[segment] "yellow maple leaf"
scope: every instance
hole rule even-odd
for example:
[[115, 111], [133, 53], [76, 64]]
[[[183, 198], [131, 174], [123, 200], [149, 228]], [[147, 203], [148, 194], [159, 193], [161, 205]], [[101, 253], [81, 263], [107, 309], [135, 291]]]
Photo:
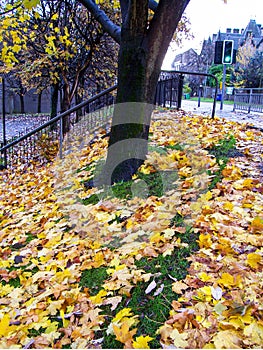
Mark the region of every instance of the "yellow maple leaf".
[[93, 259], [94, 261], [92, 265], [96, 268], [101, 266], [105, 263], [104, 256], [103, 252], [99, 251], [98, 254], [97, 252]]
[[116, 315], [114, 319], [112, 320], [113, 324], [115, 322], [120, 322], [124, 317], [128, 317], [133, 316], [132, 309], [130, 308], [125, 308], [121, 310], [116, 314]]
[[117, 340], [126, 345], [126, 347], [130, 347], [131, 349], [132, 340], [133, 342], [133, 337], [137, 330], [136, 328], [132, 330], [129, 329], [129, 326], [127, 322], [125, 322], [120, 326], [118, 326], [113, 324], [113, 330]]
[[101, 304], [103, 302], [104, 298], [107, 294], [108, 293], [104, 290], [100, 290], [98, 294], [94, 296], [90, 296], [89, 298], [92, 302], [93, 304], [98, 305], [96, 304]]
[[255, 253], [251, 253], [247, 255], [247, 259], [246, 263], [251, 267], [256, 269], [258, 268], [260, 263], [261, 263], [262, 258], [259, 254]]
[[257, 216], [257, 217], [254, 218], [251, 223], [251, 227], [253, 232], [258, 233], [262, 233], [263, 231], [263, 218]]
[[199, 243], [200, 248], [207, 248], [211, 247], [212, 243], [211, 236], [208, 234], [203, 234], [201, 233], [199, 237], [198, 243]]
[[212, 277], [208, 275], [204, 272], [202, 272], [198, 274], [198, 278], [203, 282], [206, 282], [210, 280], [211, 278]]
[[154, 339], [155, 338], [153, 338], [149, 336], [140, 336], [135, 338], [137, 339], [132, 343], [133, 347], [133, 348], [138, 349], [148, 349], [150, 348], [148, 344], [148, 342], [149, 342]]
[[12, 331], [14, 328], [14, 326], [9, 326], [10, 321], [10, 317], [9, 314], [5, 314], [1, 320], [0, 321], [0, 336], [7, 336], [11, 330]]
[[232, 211], [234, 207], [233, 203], [228, 201], [226, 201], [223, 206], [224, 209], [230, 211]]
[[218, 280], [218, 284], [223, 285], [223, 286], [228, 288], [233, 286], [234, 284], [235, 286], [234, 277], [228, 273], [222, 273], [221, 278]]
[[158, 232], [154, 234], [150, 237], [150, 242], [153, 243], [165, 242], [167, 240], [163, 237], [165, 236], [162, 236], [160, 232]]

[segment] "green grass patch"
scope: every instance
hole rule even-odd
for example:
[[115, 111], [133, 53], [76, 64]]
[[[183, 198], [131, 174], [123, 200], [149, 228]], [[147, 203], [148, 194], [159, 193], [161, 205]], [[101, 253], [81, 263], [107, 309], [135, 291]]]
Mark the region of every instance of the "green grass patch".
[[86, 270], [82, 272], [82, 273], [80, 281], [80, 286], [83, 287], [87, 287], [89, 290], [90, 295], [95, 295], [99, 292], [102, 287], [103, 282], [104, 283], [108, 276], [107, 271], [106, 273], [107, 268], [105, 267], [98, 267], [100, 268], [95, 268]]
[[184, 149], [184, 145], [182, 144], [176, 143], [178, 144], [172, 145], [168, 145], [164, 147], [167, 149], [176, 150], [183, 151]]
[[213, 146], [208, 149], [209, 153], [215, 156], [219, 169], [216, 173], [212, 174], [211, 171], [207, 171], [209, 175], [214, 175], [214, 177], [210, 185], [209, 186], [209, 190], [213, 189], [216, 185], [217, 183], [221, 181], [223, 177], [222, 174], [223, 169], [225, 168], [230, 158], [238, 156], [244, 156], [241, 152], [236, 149], [236, 141], [233, 135], [227, 135], [224, 139], [220, 140], [218, 144], [214, 144]]
[[27, 233], [26, 236], [27, 236], [26, 241], [26, 243], [28, 243], [35, 239], [37, 239], [36, 235], [30, 234], [32, 233]]
[[19, 277], [18, 277], [11, 279], [7, 282], [3, 280], [1, 280], [1, 284], [4, 286], [8, 284], [9, 285], [15, 288], [17, 288], [21, 286], [20, 280]]
[[[190, 227], [187, 227], [185, 234], [177, 234], [181, 241], [188, 244], [186, 247], [179, 248], [175, 248], [171, 255], [164, 256], [160, 255], [155, 258], [143, 258], [135, 262], [136, 267], [143, 270], [147, 273], [153, 273], [157, 277], [154, 277], [157, 287], [150, 293], [146, 295], [145, 291], [151, 281], [147, 282], [140, 282], [132, 289], [130, 298], [124, 296], [122, 302], [114, 312], [116, 314], [125, 307], [131, 308], [134, 315], [138, 315], [140, 322], [136, 325], [137, 331], [136, 336], [145, 335], [155, 336], [156, 332], [163, 323], [168, 319], [172, 301], [178, 299], [178, 295], [172, 291], [172, 287], [173, 279], [182, 280], [187, 274], [187, 269], [190, 263], [185, 259], [198, 249], [197, 240], [198, 236], [194, 233]], [[103, 348], [121, 348], [124, 346], [117, 341], [115, 337], [104, 332], [97, 335], [104, 337]], [[159, 337], [158, 335], [148, 344], [152, 348], [160, 348]], [[175, 219], [177, 226], [183, 226], [183, 217]], [[154, 293], [161, 285], [163, 288], [162, 292], [154, 296]], [[104, 313], [109, 315], [109, 309], [103, 307]]]
[[158, 171], [149, 174], [145, 174], [141, 172], [137, 172], [137, 178], [126, 182], [120, 182], [115, 184], [111, 186], [111, 192], [101, 192], [99, 196], [97, 194], [93, 194], [86, 198], [80, 200], [82, 204], [86, 205], [99, 203], [100, 198], [107, 197], [107, 196], [112, 197], [113, 196], [120, 199], [124, 199], [128, 200], [136, 196], [144, 198], [151, 196], [161, 197], [166, 193], [164, 192], [171, 190], [174, 186], [174, 182], [178, 179], [178, 175], [176, 171]]
[[[209, 102], [213, 103], [214, 99], [213, 98], [209, 98], [201, 97], [200, 101], [203, 102]], [[232, 100], [224, 100], [224, 104], [233, 105], [234, 103], [234, 101]], [[198, 101], [198, 97], [191, 97], [189, 101]], [[220, 101], [215, 101], [219, 104], [222, 102]]]

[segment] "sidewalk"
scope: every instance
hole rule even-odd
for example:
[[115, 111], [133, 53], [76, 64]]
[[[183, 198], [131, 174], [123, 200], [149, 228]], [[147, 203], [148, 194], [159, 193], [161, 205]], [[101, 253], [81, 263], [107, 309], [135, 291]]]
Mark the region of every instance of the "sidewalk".
[[[233, 105], [224, 104], [222, 110], [220, 110], [220, 102], [217, 102], [215, 116], [221, 117], [223, 118], [241, 123], [249, 123], [259, 128], [263, 128], [263, 113], [253, 112], [249, 113], [237, 110], [238, 111], [233, 112]], [[210, 116], [212, 113], [213, 104], [209, 102], [200, 102], [200, 107], [198, 107], [198, 101], [182, 100], [181, 108], [187, 112], [191, 112], [194, 114]]]

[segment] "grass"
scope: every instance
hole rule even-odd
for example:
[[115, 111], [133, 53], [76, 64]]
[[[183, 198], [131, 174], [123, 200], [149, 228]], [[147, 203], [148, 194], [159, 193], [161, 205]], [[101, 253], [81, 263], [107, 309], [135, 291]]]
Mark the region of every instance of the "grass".
[[[111, 189], [114, 196], [120, 199], [131, 199], [135, 195], [145, 198], [149, 196], [155, 196], [160, 197], [165, 194], [165, 192], [172, 188], [173, 182], [177, 180], [178, 176], [176, 172], [172, 171], [157, 171], [150, 174], [145, 174], [141, 172], [136, 173], [137, 178], [126, 182], [120, 182], [112, 185]], [[99, 202], [100, 198], [97, 194], [93, 194], [88, 197], [81, 200], [82, 204], [87, 205], [91, 204], [95, 204]], [[100, 196], [104, 196], [103, 192]]]
[[[111, 186], [111, 191], [116, 198], [123, 199], [131, 199], [134, 195], [138, 195], [144, 198], [151, 196], [155, 196], [160, 197], [164, 195], [166, 191], [170, 190], [173, 186], [173, 182], [178, 179], [178, 174], [174, 171], [157, 171], [153, 173], [148, 174], [138, 171], [135, 175], [135, 179], [125, 182], [120, 182], [115, 184]], [[149, 152], [156, 152], [161, 155], [166, 155], [169, 150], [177, 150], [184, 151], [184, 145], [180, 144], [176, 144], [174, 145], [160, 146], [156, 147], [156, 146], [149, 145]], [[82, 204], [86, 205], [98, 203], [101, 197], [107, 196], [107, 193], [102, 192], [99, 197], [97, 194], [93, 194], [86, 198], [81, 200]], [[94, 177], [94, 173], [95, 167], [91, 165], [87, 165], [77, 171], [77, 172], [84, 171], [90, 172], [91, 176], [89, 180]], [[86, 179], [81, 182], [85, 185]]]
[[89, 290], [90, 295], [96, 295], [102, 287], [102, 285], [108, 276], [105, 267], [98, 267], [100, 268], [95, 268], [86, 270], [82, 272], [80, 283], [81, 288], [82, 287], [87, 287]]
[[[96, 338], [104, 338], [102, 346], [106, 349], [118, 349], [124, 347], [121, 343], [115, 339], [115, 336], [106, 334], [106, 331], [111, 321], [110, 315], [114, 317], [119, 311], [126, 307], [131, 308], [134, 315], [138, 315], [140, 322], [136, 325], [137, 331], [137, 336], [150, 334], [154, 335], [158, 329], [169, 316], [171, 302], [177, 299], [178, 295], [172, 291], [172, 284], [174, 280], [182, 280], [187, 274], [187, 269], [189, 264], [186, 258], [199, 248], [196, 241], [198, 237], [189, 226], [185, 226], [184, 219], [181, 215], [177, 214], [172, 220], [170, 226], [175, 228], [178, 227], [185, 227], [186, 231], [183, 235], [178, 233], [174, 239], [180, 238], [182, 243], [186, 243], [184, 247], [174, 249], [171, 254], [165, 256], [161, 254], [155, 258], [144, 257], [135, 262], [136, 268], [144, 270], [147, 273], [152, 273], [157, 286], [151, 293], [146, 294], [145, 291], [150, 282], [140, 282], [133, 287], [130, 296], [123, 296], [122, 301], [115, 310], [113, 315], [108, 306], [99, 306], [105, 316], [104, 330], [96, 332]], [[105, 266], [84, 271], [82, 274], [80, 284], [83, 287], [88, 287], [91, 295], [95, 295], [103, 288], [103, 284], [107, 279], [107, 274]], [[159, 338], [158, 335], [149, 344], [151, 348], [160, 348]], [[162, 286], [162, 290], [158, 295], [154, 296], [154, 291]]]
[[226, 166], [228, 162], [229, 158], [237, 156], [242, 156], [242, 153], [236, 149], [236, 141], [233, 135], [227, 135], [224, 139], [220, 140], [218, 144], [213, 145], [212, 147], [208, 149], [209, 153], [215, 156], [216, 158], [217, 163], [219, 167], [218, 171], [214, 174], [211, 174], [210, 170], [208, 173], [210, 175], [214, 175], [214, 177], [212, 181], [209, 186], [209, 190], [213, 189], [216, 185], [217, 183], [221, 181], [223, 176], [222, 173], [223, 170]]
[[[145, 291], [152, 280], [145, 282], [139, 282], [132, 288], [130, 296], [122, 296], [122, 300], [114, 312], [110, 311], [110, 306], [100, 305], [101, 312], [105, 318], [104, 329], [96, 332], [96, 339], [103, 338], [102, 347], [106, 349], [110, 348], [115, 349], [123, 348], [123, 344], [116, 340], [115, 336], [106, 332], [113, 317], [121, 310], [126, 307], [131, 308], [134, 315], [138, 315], [137, 336], [144, 335], [156, 335], [156, 332], [169, 316], [172, 301], [178, 299], [178, 295], [172, 290], [172, 283], [176, 280], [181, 280], [185, 278], [189, 264], [187, 258], [195, 252], [198, 248], [197, 240], [199, 235], [194, 232], [191, 227], [185, 224], [186, 218], [178, 213], [172, 218], [169, 226], [176, 231], [176, 227], [185, 228], [185, 234], [179, 233], [172, 239], [180, 238], [181, 242], [186, 244], [179, 248], [175, 247], [173, 251], [166, 255], [161, 254], [154, 258], [144, 257], [135, 262], [136, 268], [153, 274], [157, 287], [147, 295]], [[167, 171], [148, 174], [137, 172], [137, 178], [131, 181], [118, 183], [112, 186], [112, 190], [115, 196], [122, 199], [129, 199], [132, 195], [132, 187], [136, 182], [141, 181], [147, 184], [148, 195], [162, 196], [165, 190], [162, 182], [165, 175], [170, 178], [170, 186], [179, 176], [175, 173], [171, 174]], [[216, 183], [220, 181], [222, 177], [222, 172], [226, 165], [230, 157], [238, 153], [235, 147], [236, 141], [233, 135], [228, 135], [208, 150], [215, 157], [219, 167], [210, 186], [210, 189], [216, 186]], [[90, 295], [95, 295], [103, 288], [103, 284], [107, 281], [108, 275], [105, 266], [84, 271], [81, 277], [80, 286], [89, 288]], [[184, 150], [184, 145], [177, 145], [162, 147], [152, 147], [151, 151], [155, 151], [161, 154], [166, 154], [169, 149]], [[150, 348], [160, 348], [160, 344], [158, 334], [149, 344]], [[85, 204], [97, 202], [99, 196], [93, 195], [83, 201]], [[154, 295], [154, 292], [162, 286], [162, 290], [158, 295]], [[121, 222], [122, 218], [116, 216], [112, 221]], [[117, 245], [112, 242], [110, 249], [114, 250]], [[118, 295], [116, 290], [113, 295]]]
[[[203, 102], [209, 102], [213, 103], [214, 99], [213, 98], [209, 98], [201, 97], [200, 101]], [[234, 103], [234, 101], [232, 100], [224, 100], [224, 104], [233, 105]], [[198, 97], [192, 97], [187, 101], [198, 101]], [[220, 101], [215, 101], [220, 104], [222, 102]]]

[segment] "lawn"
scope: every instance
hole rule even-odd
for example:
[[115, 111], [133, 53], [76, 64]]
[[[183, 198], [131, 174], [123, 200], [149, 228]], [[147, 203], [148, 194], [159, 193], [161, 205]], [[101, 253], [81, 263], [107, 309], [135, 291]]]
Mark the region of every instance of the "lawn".
[[[213, 103], [214, 99], [213, 98], [201, 97], [200, 100], [202, 102], [206, 102]], [[224, 104], [232, 105], [235, 103], [233, 102], [235, 101], [231, 100], [224, 99]], [[192, 97], [191, 96], [190, 101], [198, 101], [199, 98], [197, 97]], [[216, 101], [218, 105], [219, 103], [220, 105], [221, 101]]]
[[262, 132], [247, 125], [172, 111], [161, 109], [155, 111], [151, 127], [147, 160], [129, 183], [119, 183], [109, 188], [86, 188], [85, 184], [100, 168], [106, 153], [108, 140], [104, 130], [88, 137], [89, 143], [80, 136], [70, 140], [63, 160], [56, 159], [46, 167], [40, 167], [36, 163], [1, 172], [0, 197], [0, 251], [1, 255], [0, 266], [1, 285], [0, 296], [0, 348], [261, 348], [263, 341], [263, 247]]

